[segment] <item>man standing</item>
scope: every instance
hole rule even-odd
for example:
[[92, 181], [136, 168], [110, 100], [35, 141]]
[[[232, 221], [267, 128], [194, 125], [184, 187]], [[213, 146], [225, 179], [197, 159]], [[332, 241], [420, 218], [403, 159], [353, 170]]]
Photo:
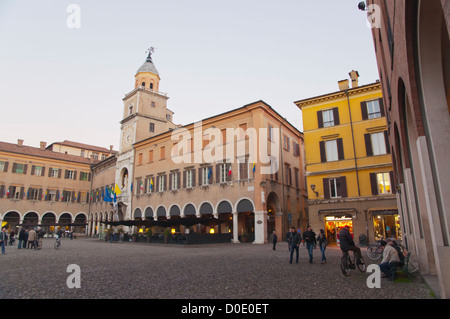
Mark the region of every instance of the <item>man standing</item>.
[[296, 263], [298, 263], [299, 255], [300, 236], [297, 232], [295, 228], [296, 227], [291, 227], [290, 231], [288, 235], [288, 240], [290, 247], [290, 259], [289, 263], [292, 264], [293, 254], [295, 249], [296, 255]]
[[271, 237], [271, 238], [273, 245], [273, 250], [276, 250], [277, 238], [277, 236], [276, 231], [273, 231], [273, 233]]
[[36, 231], [33, 229], [31, 229], [28, 234], [28, 246], [27, 248], [29, 249], [31, 245], [31, 249], [33, 249], [35, 244], [36, 236]]
[[303, 239], [306, 243], [306, 247], [308, 251], [309, 257], [309, 263], [312, 263], [313, 257], [313, 248], [315, 247], [316, 243], [316, 235], [311, 226], [309, 224], [307, 229], [303, 234]]
[[6, 229], [7, 228], [3, 227], [0, 233], [0, 241], [1, 251], [4, 256], [6, 254], [5, 249], [6, 242], [7, 238]]

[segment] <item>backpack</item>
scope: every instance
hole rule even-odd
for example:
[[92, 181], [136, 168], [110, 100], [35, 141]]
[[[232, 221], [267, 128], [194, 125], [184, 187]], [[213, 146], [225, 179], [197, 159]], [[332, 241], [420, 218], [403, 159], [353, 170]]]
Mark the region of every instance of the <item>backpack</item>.
[[405, 258], [401, 249], [397, 244], [392, 245], [397, 252], [400, 260], [400, 262], [398, 262], [398, 266], [401, 267], [403, 267], [405, 263]]

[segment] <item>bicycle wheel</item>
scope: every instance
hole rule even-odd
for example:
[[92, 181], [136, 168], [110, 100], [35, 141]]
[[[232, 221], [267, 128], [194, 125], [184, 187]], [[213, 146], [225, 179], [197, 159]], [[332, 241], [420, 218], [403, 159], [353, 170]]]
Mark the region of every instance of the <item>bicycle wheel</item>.
[[381, 256], [381, 251], [379, 246], [373, 244], [369, 246], [367, 250], [367, 254], [370, 259], [375, 261], [379, 259]]
[[341, 259], [341, 269], [342, 273], [346, 276], [349, 276], [351, 271], [350, 264], [351, 264], [351, 260], [350, 260], [349, 256], [343, 256]]
[[58, 241], [56, 241], [54, 245], [54, 247], [57, 251], [60, 247], [60, 242]]
[[365, 272], [366, 268], [365, 262], [363, 258], [361, 256], [360, 263], [361, 261], [360, 265], [358, 262], [357, 265], [358, 269], [362, 272]]

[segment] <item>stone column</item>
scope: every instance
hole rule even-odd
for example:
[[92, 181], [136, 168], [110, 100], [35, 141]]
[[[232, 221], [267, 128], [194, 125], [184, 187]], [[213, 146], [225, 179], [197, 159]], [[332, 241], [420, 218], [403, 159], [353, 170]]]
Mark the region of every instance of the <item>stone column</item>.
[[236, 212], [232, 212], [233, 218], [233, 237], [232, 242], [235, 243], [240, 243], [240, 241], [238, 239], [238, 213]]
[[267, 215], [267, 211], [263, 210], [261, 211], [255, 211], [255, 219], [254, 223], [255, 227], [255, 238], [254, 243], [257, 244], [262, 244], [267, 243]]

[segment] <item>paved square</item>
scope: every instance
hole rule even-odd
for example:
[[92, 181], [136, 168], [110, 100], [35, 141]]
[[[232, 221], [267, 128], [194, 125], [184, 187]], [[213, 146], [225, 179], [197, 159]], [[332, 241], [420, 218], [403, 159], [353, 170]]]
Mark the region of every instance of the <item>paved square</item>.
[[[0, 255], [0, 298], [133, 298], [241, 299], [267, 298], [271, 299], [340, 298], [418, 298], [422, 299], [431, 298], [430, 291], [417, 275], [409, 282], [390, 282], [386, 279], [381, 279], [381, 288], [368, 289], [366, 281], [369, 274], [354, 270], [349, 277], [343, 276], [339, 268], [340, 249], [329, 247], [326, 252], [328, 263], [320, 265], [320, 249], [314, 250], [314, 262], [309, 265], [306, 248], [300, 246], [300, 260], [298, 264], [288, 264], [289, 256], [286, 242], [282, 242], [277, 245], [277, 250], [273, 251], [271, 245], [239, 244], [225, 244], [188, 246], [138, 243], [109, 243], [95, 239], [76, 239], [72, 240], [64, 238], [60, 251], [53, 248], [54, 239], [44, 239], [44, 248], [38, 251], [23, 249], [19, 250], [16, 246], [6, 246], [6, 255]], [[67, 272], [67, 267], [72, 264], [79, 265], [81, 273], [81, 287], [69, 289], [67, 285], [67, 279], [72, 273]], [[364, 249], [363, 256], [369, 262]]]

